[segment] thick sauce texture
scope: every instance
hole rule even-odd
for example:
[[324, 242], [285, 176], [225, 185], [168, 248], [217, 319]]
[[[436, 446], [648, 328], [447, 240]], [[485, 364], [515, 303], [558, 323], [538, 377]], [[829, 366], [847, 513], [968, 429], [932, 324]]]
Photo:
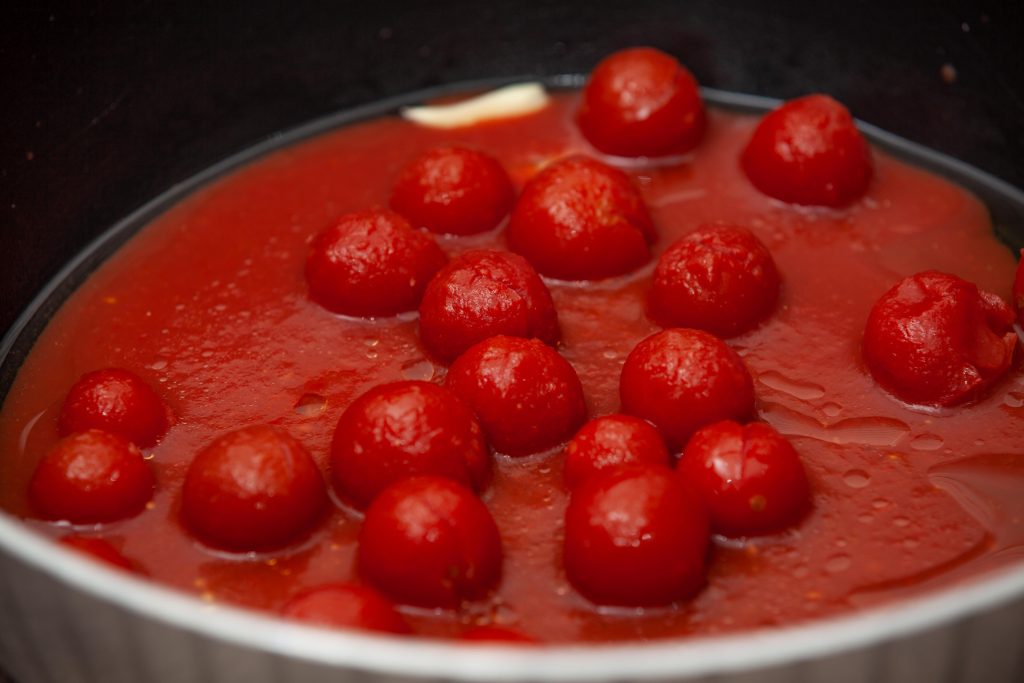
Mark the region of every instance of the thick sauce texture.
[[[690, 157], [671, 165], [625, 168], [647, 200], [659, 235], [654, 255], [704, 222], [722, 220], [747, 226], [770, 248], [783, 279], [777, 311], [756, 329], [728, 341], [743, 357], [755, 379], [758, 415], [791, 438], [806, 466], [813, 491], [813, 510], [798, 526], [780, 535], [741, 541], [714, 540], [707, 585], [692, 601], [655, 610], [598, 610], [572, 590], [562, 570], [562, 524], [567, 501], [560, 450], [523, 459], [500, 457], [484, 499], [498, 522], [505, 549], [504, 578], [492, 599], [454, 611], [406, 611], [415, 631], [444, 638], [474, 623], [500, 623], [553, 642], [657, 638], [726, 632], [834, 615], [942, 585], [1024, 558], [1024, 377], [1018, 367], [976, 403], [941, 412], [910, 409], [877, 387], [861, 361], [860, 339], [871, 304], [901, 277], [926, 269], [942, 269], [1008, 298], [1016, 261], [994, 237], [986, 209], [967, 191], [875, 151], [876, 176], [865, 198], [841, 211], [798, 208], [769, 199], [748, 183], [739, 166], [740, 153], [758, 119], [712, 109], [706, 136]], [[458, 144], [486, 151], [505, 163], [518, 187], [548, 161], [576, 152], [594, 154], [574, 126], [575, 95], [560, 95], [541, 113], [455, 130], [434, 130], [391, 117], [339, 130], [271, 154], [205, 187], [155, 221], [100, 268], [58, 312], [23, 365], [0, 415], [0, 505], [44, 534], [57, 537], [70, 530], [32, 520], [26, 493], [35, 462], [56, 442], [59, 406], [70, 386], [85, 372], [113, 365], [142, 374], [173, 408], [178, 420], [157, 446], [145, 452], [157, 476], [157, 492], [148, 509], [133, 519], [86, 531], [108, 538], [152, 578], [208, 601], [274, 611], [304, 587], [353, 578], [360, 516], [337, 505], [309, 540], [280, 553], [234, 556], [206, 549], [182, 529], [179, 510], [181, 485], [191, 458], [217, 435], [248, 424], [277, 424], [302, 442], [325, 470], [331, 436], [340, 414], [359, 394], [380, 383], [403, 379], [441, 380], [447, 368], [429, 361], [418, 340], [416, 315], [369, 321], [335, 316], [307, 298], [303, 267], [311, 238], [342, 213], [385, 204], [400, 165], [433, 145]], [[644, 313], [653, 263], [627, 277], [583, 285], [550, 282], [564, 337], [559, 349], [580, 373], [591, 417], [617, 411], [621, 363], [637, 342], [658, 329]], [[502, 230], [480, 236], [440, 239], [448, 254], [504, 244]]]

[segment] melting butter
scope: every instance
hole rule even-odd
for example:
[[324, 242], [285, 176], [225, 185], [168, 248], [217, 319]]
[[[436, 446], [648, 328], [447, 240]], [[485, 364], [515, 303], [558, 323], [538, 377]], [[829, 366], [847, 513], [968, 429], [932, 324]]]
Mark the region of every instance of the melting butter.
[[404, 118], [425, 126], [448, 129], [472, 125], [485, 121], [529, 114], [544, 108], [549, 102], [549, 98], [543, 86], [538, 83], [530, 82], [506, 86], [469, 99], [446, 105], [427, 105], [403, 108], [401, 114]]

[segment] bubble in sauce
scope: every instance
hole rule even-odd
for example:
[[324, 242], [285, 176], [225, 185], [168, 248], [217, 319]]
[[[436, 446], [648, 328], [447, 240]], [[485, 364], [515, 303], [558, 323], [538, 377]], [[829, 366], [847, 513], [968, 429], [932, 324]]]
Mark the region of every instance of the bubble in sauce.
[[857, 489], [866, 487], [870, 482], [870, 476], [868, 472], [858, 469], [854, 469], [846, 472], [843, 476], [844, 483], [851, 488]]
[[430, 381], [434, 378], [436, 371], [435, 365], [428, 360], [421, 360], [406, 364], [402, 368], [402, 373], [403, 377], [409, 380]]
[[313, 393], [304, 393], [294, 405], [294, 410], [296, 414], [306, 417], [316, 416], [324, 412], [327, 406], [327, 400], [324, 396]]
[[835, 574], [843, 572], [850, 568], [852, 561], [849, 555], [843, 554], [838, 554], [826, 560], [824, 567], [826, 571], [831, 574]]
[[933, 434], [922, 434], [913, 438], [910, 443], [911, 447], [916, 450], [925, 451], [932, 451], [940, 449], [944, 444], [944, 440], [940, 436]]

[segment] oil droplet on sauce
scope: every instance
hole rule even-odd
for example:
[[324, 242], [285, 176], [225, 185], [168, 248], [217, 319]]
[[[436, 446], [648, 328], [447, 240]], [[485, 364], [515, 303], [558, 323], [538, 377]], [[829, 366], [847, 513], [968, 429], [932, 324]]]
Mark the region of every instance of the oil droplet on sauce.
[[857, 417], [845, 419], [828, 425], [811, 416], [797, 412], [779, 404], [764, 403], [761, 413], [763, 418], [783, 434], [789, 436], [803, 436], [837, 444], [852, 444], [870, 446], [896, 446], [910, 431], [909, 425], [899, 420], [885, 417]]
[[823, 405], [821, 409], [824, 414], [829, 417], [834, 417], [838, 415], [842, 411], [842, 407], [836, 403], [830, 402]]
[[828, 559], [825, 563], [824, 567], [826, 571], [831, 574], [836, 574], [848, 570], [852, 564], [851, 558], [845, 554], [839, 554]]
[[294, 410], [296, 414], [307, 417], [315, 416], [325, 412], [327, 405], [327, 399], [323, 396], [313, 393], [306, 393], [301, 396], [294, 406]]
[[799, 399], [807, 401], [822, 398], [825, 394], [825, 388], [817, 384], [789, 378], [776, 371], [767, 371], [758, 375], [758, 381], [770, 388], [780, 392], [785, 393]]
[[944, 445], [944, 441], [940, 436], [932, 434], [922, 434], [913, 438], [910, 443], [911, 448], [922, 451], [932, 451], [937, 450]]
[[857, 489], [866, 487], [870, 482], [870, 476], [868, 472], [858, 469], [852, 469], [843, 474], [843, 482], [849, 487]]
[[417, 362], [409, 363], [402, 367], [402, 376], [409, 380], [429, 381], [433, 379], [436, 373], [436, 368], [429, 360], [422, 360]]
[[929, 470], [928, 479], [937, 487], [946, 491], [986, 528], [997, 530], [995, 540], [998, 549], [1024, 548], [1024, 475], [1021, 470], [1024, 454], [1016, 453], [988, 453], [963, 458], [934, 466]]
[[1004, 405], [1005, 405], [1011, 408], [1019, 408], [1024, 406], [1024, 393], [1015, 391], [1009, 391], [1004, 398]]

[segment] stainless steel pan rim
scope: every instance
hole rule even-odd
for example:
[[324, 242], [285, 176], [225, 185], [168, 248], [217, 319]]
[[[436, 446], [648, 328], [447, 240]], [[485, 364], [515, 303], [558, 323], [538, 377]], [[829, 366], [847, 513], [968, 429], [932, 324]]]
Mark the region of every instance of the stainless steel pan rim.
[[634, 680], [746, 671], [823, 657], [916, 633], [1003, 605], [1024, 595], [1024, 567], [1015, 567], [928, 594], [838, 618], [813, 620], [799, 625], [744, 632], [722, 636], [666, 640], [646, 644], [632, 643], [528, 648], [385, 636], [312, 628], [226, 605], [214, 606], [158, 584], [106, 568], [35, 533], [9, 515], [0, 515], [0, 545], [24, 562], [64, 583], [131, 612], [213, 639], [282, 656], [389, 675], [433, 677], [471, 681], [537, 680], [580, 681], [628, 678]]

